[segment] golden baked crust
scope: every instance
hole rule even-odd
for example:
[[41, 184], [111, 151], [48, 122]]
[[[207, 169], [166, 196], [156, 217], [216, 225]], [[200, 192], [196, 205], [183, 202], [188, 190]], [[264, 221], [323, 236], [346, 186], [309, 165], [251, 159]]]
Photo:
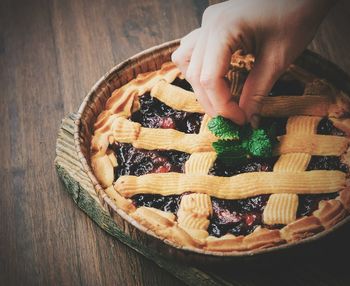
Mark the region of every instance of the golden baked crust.
[[243, 199], [264, 194], [292, 193], [293, 194], [313, 194], [332, 193], [340, 191], [345, 188], [346, 174], [340, 171], [334, 171], [316, 170], [305, 172], [279, 172], [275, 174], [274, 172], [253, 172], [245, 173], [230, 177], [224, 177], [205, 175], [173, 173], [153, 173], [140, 176], [121, 176], [114, 184], [115, 189], [125, 197], [131, 197], [137, 194], [147, 194], [176, 195], [193, 191], [198, 193], [202, 193], [222, 199]]
[[[262, 172], [246, 173], [230, 177], [218, 177], [207, 174], [217, 158], [211, 144], [218, 139], [207, 129], [207, 124], [210, 119], [199, 104], [194, 93], [170, 84], [178, 77], [182, 77], [180, 71], [171, 63], [164, 63], [160, 70], [141, 74], [114, 92], [105, 105], [105, 109], [98, 117], [94, 127], [94, 135], [91, 141], [91, 165], [111, 204], [125, 212], [140, 224], [161, 238], [169, 241], [177, 246], [214, 252], [234, 252], [265, 248], [299, 240], [332, 227], [349, 214], [350, 208], [350, 189], [347, 178], [348, 174], [340, 171], [305, 171], [313, 155], [334, 156], [341, 156], [344, 163], [350, 162], [349, 152], [350, 119], [345, 116], [350, 109], [349, 99], [326, 81], [318, 79], [293, 64], [288, 72], [305, 83], [304, 96], [280, 96], [264, 98], [261, 115], [268, 117], [289, 117], [286, 128], [286, 135], [278, 137], [279, 143], [274, 153], [279, 156], [272, 172]], [[256, 228], [254, 232], [245, 236], [235, 236], [229, 233], [218, 238], [208, 234], [208, 227], [213, 211], [211, 197], [226, 199], [243, 199], [262, 194], [271, 194], [263, 213], [263, 222], [268, 225], [281, 224], [286, 225], [280, 229]], [[115, 142], [130, 143], [136, 148], [151, 150], [174, 150], [190, 153], [189, 159], [185, 162], [185, 173], [154, 173], [141, 176], [122, 176], [114, 182], [114, 169], [118, 163], [116, 156], [109, 146]], [[131, 114], [140, 109], [139, 97], [147, 92], [173, 109], [204, 114], [198, 134], [188, 134], [172, 129], [157, 129], [142, 127], [140, 123], [130, 121]], [[130, 198], [137, 194], [183, 195], [176, 215], [150, 207], [136, 207]], [[240, 71], [248, 71], [253, 67], [254, 59], [251, 55], [244, 56], [239, 51], [232, 56], [231, 69], [227, 76], [231, 83], [232, 96], [239, 96], [246, 75]], [[339, 193], [335, 199], [320, 202], [318, 209], [309, 216], [297, 218], [298, 194], [323, 194], [326, 193]], [[323, 116], [329, 117], [336, 127], [344, 131], [347, 137], [316, 134], [318, 124]]]

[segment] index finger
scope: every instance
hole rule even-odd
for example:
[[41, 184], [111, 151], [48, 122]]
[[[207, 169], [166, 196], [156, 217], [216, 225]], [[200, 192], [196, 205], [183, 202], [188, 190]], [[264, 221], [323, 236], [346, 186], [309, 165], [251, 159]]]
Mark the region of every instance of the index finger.
[[218, 39], [217, 41], [211, 40], [207, 41], [204, 58], [201, 71], [200, 80], [201, 85], [207, 94], [210, 101], [217, 114], [219, 114], [241, 125], [246, 122], [246, 117], [244, 112], [234, 100], [225, 77], [228, 71], [230, 64], [232, 54], [232, 50], [236, 50], [238, 44], [234, 43], [231, 47], [225, 40], [219, 41], [226, 37], [215, 37], [208, 37], [211, 39]]

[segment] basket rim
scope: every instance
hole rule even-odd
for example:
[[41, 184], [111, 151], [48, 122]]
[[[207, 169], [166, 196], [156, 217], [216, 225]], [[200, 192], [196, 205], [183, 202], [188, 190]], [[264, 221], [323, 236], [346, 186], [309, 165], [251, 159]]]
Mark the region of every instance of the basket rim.
[[[103, 84], [108, 84], [106, 80], [113, 75], [113, 73], [122, 71], [132, 64], [137, 62], [140, 58], [150, 56], [154, 53], [177, 47], [180, 43], [180, 39], [175, 39], [156, 46], [151, 47], [132, 56], [113, 67], [96, 82], [84, 98], [78, 110], [76, 119], [74, 122], [74, 143], [80, 161], [84, 169], [91, 181], [97, 194], [100, 199], [102, 204], [106, 205], [120, 216], [128, 223], [135, 227], [140, 231], [152, 236], [170, 246], [178, 250], [202, 255], [203, 257], [211, 257], [244, 258], [266, 254], [275, 254], [294, 247], [309, 244], [314, 241], [318, 241], [333, 232], [350, 222], [350, 216], [349, 216], [330, 228], [306, 238], [293, 242], [262, 249], [257, 249], [242, 251], [223, 252], [215, 251], [210, 251], [189, 247], [180, 246], [166, 239], [155, 234], [152, 230], [148, 229], [136, 221], [124, 211], [116, 207], [105, 192], [95, 176], [87, 160], [83, 154], [81, 147], [82, 142], [80, 138], [81, 124], [81, 119], [89, 101], [96, 90]], [[341, 69], [336, 65], [313, 51], [306, 49], [298, 59], [307, 58], [320, 62], [319, 65], [327, 66], [343, 80], [346, 84], [341, 88], [350, 93], [350, 77]], [[297, 65], [302, 65], [297, 63]]]

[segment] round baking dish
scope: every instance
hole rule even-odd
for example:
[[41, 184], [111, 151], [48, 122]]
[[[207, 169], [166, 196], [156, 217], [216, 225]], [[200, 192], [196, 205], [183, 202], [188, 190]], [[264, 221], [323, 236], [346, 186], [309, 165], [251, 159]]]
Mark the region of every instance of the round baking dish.
[[[345, 219], [330, 229], [324, 231], [311, 237], [295, 242], [272, 247], [265, 249], [258, 249], [249, 251], [229, 253], [202, 251], [203, 250], [181, 248], [171, 242], [159, 237], [153, 232], [138, 223], [122, 210], [117, 208], [106, 194], [96, 178], [91, 168], [90, 161], [90, 143], [94, 125], [107, 100], [111, 95], [113, 91], [135, 78], [138, 74], [159, 69], [164, 62], [169, 61], [172, 53], [179, 46], [179, 41], [175, 40], [152, 48], [142, 52], [130, 58], [114, 67], [99, 80], [92, 88], [82, 103], [78, 111], [78, 118], [75, 123], [74, 137], [76, 149], [84, 169], [90, 178], [101, 201], [108, 209], [111, 215], [118, 226], [135, 241], [147, 247], [152, 247], [160, 253], [189, 261], [221, 262], [238, 258], [245, 258], [273, 254], [291, 249], [295, 249], [298, 246], [303, 246], [324, 237], [350, 221], [350, 215]], [[324, 78], [331, 82], [334, 86], [350, 94], [350, 77], [335, 65], [307, 49], [297, 60], [295, 64], [299, 66], [321, 78]]]

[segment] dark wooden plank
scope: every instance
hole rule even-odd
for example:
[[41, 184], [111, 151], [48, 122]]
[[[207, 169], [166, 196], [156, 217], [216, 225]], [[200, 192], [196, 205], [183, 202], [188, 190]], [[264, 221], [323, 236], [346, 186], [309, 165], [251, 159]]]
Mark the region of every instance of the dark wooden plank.
[[[121, 32], [115, 33], [112, 25], [114, 20], [123, 18], [125, 23], [135, 16], [132, 11], [122, 14], [126, 2], [72, 1], [0, 1], [0, 84], [2, 91], [0, 98], [0, 126], [2, 138], [0, 173], [2, 195], [0, 201], [0, 285], [106, 285], [110, 284], [133, 285], [180, 285], [179, 281], [130, 249], [107, 235], [77, 208], [63, 191], [53, 167], [55, 141], [60, 120], [67, 111], [75, 110], [86, 93], [97, 79], [118, 61], [144, 48], [186, 32], [179, 29], [178, 35], [164, 34], [143, 34], [139, 46], [132, 44], [132, 40]], [[198, 20], [190, 16], [195, 14], [192, 4], [178, 2], [173, 5], [163, 4], [159, 1], [151, 1], [148, 5], [157, 7], [158, 12], [152, 16], [157, 27], [166, 21], [171, 26], [178, 26], [172, 9], [184, 4], [189, 20], [181, 23], [191, 30]], [[125, 47], [118, 43], [119, 37], [124, 37]], [[145, 19], [151, 16], [150, 12], [140, 15]]]
[[57, 63], [61, 77], [61, 89], [66, 111], [71, 112], [75, 111], [82, 98], [97, 80], [111, 68], [118, 63], [143, 50], [170, 40], [181, 37], [199, 25], [198, 18], [206, 6], [206, 1], [193, 1], [198, 3], [194, 4], [190, 1], [143, 1], [135, 0], [126, 2], [109, 0], [103, 1], [78, 0], [74, 1], [64, 0], [52, 0], [50, 7], [55, 43], [57, 50]]
[[[46, 172], [52, 168], [53, 155], [49, 148], [55, 141], [54, 129], [63, 113], [63, 108], [56, 79], [57, 72], [53, 50], [52, 33], [49, 23], [46, 3], [42, 1], [19, 5], [9, 1], [1, 1], [1, 15], [2, 20], [1, 33], [3, 40], [3, 52], [1, 56], [1, 75], [0, 79], [2, 88], [1, 103], [1, 125], [3, 141], [1, 155], [2, 193], [1, 208], [1, 253], [0, 258], [2, 266], [0, 284], [48, 284], [58, 273], [57, 281], [62, 282], [63, 277], [78, 284], [79, 278], [73, 270], [76, 266], [76, 259], [65, 260], [64, 255], [57, 255], [62, 250], [66, 253], [74, 253], [74, 244], [66, 244], [64, 240], [57, 240], [58, 234], [57, 230], [64, 231], [65, 218], [56, 215], [64, 210], [64, 202], [57, 186], [57, 181], [54, 172]], [[60, 273], [60, 268], [65, 264], [67, 268], [65, 276]], [[67, 233], [66, 241], [72, 240], [72, 233]], [[55, 263], [55, 258], [60, 258], [61, 262]]]

